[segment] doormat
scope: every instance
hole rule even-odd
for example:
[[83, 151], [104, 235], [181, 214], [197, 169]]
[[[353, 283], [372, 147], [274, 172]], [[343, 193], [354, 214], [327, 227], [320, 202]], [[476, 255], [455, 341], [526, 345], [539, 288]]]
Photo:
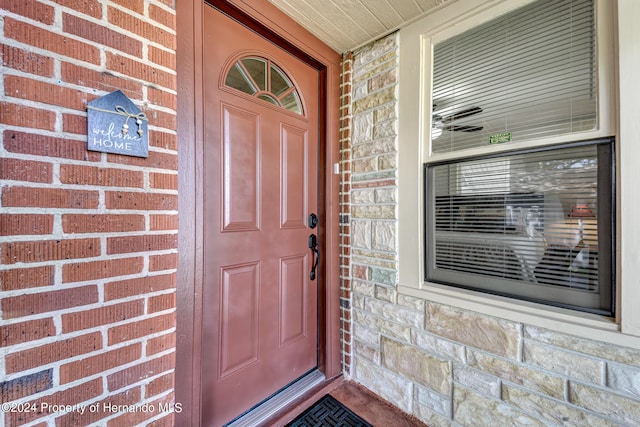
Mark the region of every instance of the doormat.
[[329, 395], [326, 395], [317, 402], [293, 421], [286, 426], [289, 427], [374, 427], [362, 419], [335, 399]]

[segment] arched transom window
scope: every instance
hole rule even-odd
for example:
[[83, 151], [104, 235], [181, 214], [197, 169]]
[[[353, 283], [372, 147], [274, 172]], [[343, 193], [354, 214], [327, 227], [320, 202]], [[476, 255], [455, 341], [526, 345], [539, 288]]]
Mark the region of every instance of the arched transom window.
[[303, 114], [302, 106], [298, 92], [296, 88], [283, 70], [269, 60], [261, 57], [253, 56], [248, 56], [238, 60], [230, 69], [225, 79], [225, 85], [238, 90], [275, 105], [299, 114]]

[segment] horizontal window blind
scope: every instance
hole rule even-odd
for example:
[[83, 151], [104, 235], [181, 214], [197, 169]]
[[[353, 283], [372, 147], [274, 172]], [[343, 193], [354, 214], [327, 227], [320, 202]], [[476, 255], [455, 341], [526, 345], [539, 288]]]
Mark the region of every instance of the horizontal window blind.
[[458, 285], [560, 305], [577, 306], [590, 310], [611, 312], [611, 291], [612, 145], [608, 143], [586, 144], [426, 166], [428, 280]]
[[594, 10], [593, 0], [541, 0], [495, 19], [434, 46], [432, 138], [432, 152], [446, 153], [488, 145], [492, 135], [509, 133], [512, 141], [525, 140], [594, 129], [597, 125], [597, 93]]

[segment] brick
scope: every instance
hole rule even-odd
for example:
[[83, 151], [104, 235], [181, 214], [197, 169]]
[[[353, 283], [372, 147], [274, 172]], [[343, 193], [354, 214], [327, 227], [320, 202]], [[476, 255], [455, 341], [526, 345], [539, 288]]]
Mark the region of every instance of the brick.
[[153, 255], [149, 257], [149, 271], [152, 272], [175, 269], [177, 268], [178, 261], [177, 254], [173, 253], [174, 254]]
[[150, 184], [152, 188], [178, 190], [178, 178], [177, 174], [150, 173]]
[[145, 351], [147, 355], [152, 355], [172, 349], [176, 348], [176, 334], [173, 332], [153, 338], [150, 338], [147, 342]]
[[123, 33], [83, 19], [77, 16], [63, 13], [63, 31], [67, 33], [73, 34], [87, 40], [116, 49], [133, 56], [138, 57], [142, 57], [142, 43], [128, 36]]
[[46, 410], [47, 406], [50, 408], [54, 405], [73, 405], [88, 401], [95, 398], [103, 393], [102, 379], [98, 378], [93, 380], [76, 386], [61, 390], [55, 393], [26, 402], [29, 406], [34, 406], [40, 409], [46, 409], [41, 411], [21, 412], [10, 412], [5, 414], [5, 425], [10, 426], [15, 426], [29, 423], [37, 419], [53, 413]]
[[177, 210], [177, 195], [145, 193], [139, 192], [120, 192], [106, 191], [105, 199], [107, 209], [140, 210]]
[[158, 375], [166, 371], [173, 369], [175, 365], [175, 353], [171, 353], [161, 357], [139, 364], [107, 376], [108, 391], [112, 391], [117, 390], [156, 375]]
[[98, 207], [98, 191], [92, 191], [69, 189], [64, 189], [41, 187], [43, 188], [21, 187], [4, 187], [2, 190], [2, 206], [46, 208], [95, 209]]
[[178, 215], [150, 215], [150, 231], [171, 230], [178, 230]]
[[3, 67], [9, 68], [31, 74], [33, 74], [45, 77], [53, 77], [53, 68], [54, 62], [53, 58], [26, 51], [22, 49], [2, 44], [0, 46], [1, 50], [2, 62]]
[[[133, 99], [142, 99], [142, 84], [125, 77], [116, 76], [107, 71], [98, 71], [79, 65], [66, 62], [61, 63], [61, 72], [62, 80], [73, 84], [105, 91], [112, 92], [116, 90], [120, 90], [129, 97]], [[83, 130], [85, 134], [87, 130], [86, 121]]]
[[[63, 131], [66, 133], [72, 133], [81, 135], [86, 136], [88, 127], [87, 117], [79, 115], [63, 113]], [[86, 151], [86, 142], [83, 140], [82, 146]], [[95, 155], [96, 153], [92, 153]]]
[[152, 235], [130, 236], [115, 237], [107, 238], [107, 254], [119, 254], [126, 253], [145, 252], [172, 249], [177, 248], [177, 234], [162, 234], [158, 235], [154, 234]]
[[173, 395], [167, 395], [148, 403], [150, 407], [156, 408], [156, 412], [146, 411], [136, 411], [124, 412], [116, 418], [110, 419], [106, 426], [107, 427], [135, 426], [140, 425], [151, 426], [157, 424], [154, 422], [149, 424], [145, 423], [148, 419], [162, 413], [158, 408], [162, 408], [171, 404], [174, 398]]
[[0, 123], [8, 125], [30, 128], [40, 129], [53, 131], [55, 126], [56, 114], [52, 111], [44, 110], [28, 106], [25, 106], [7, 102], [0, 102], [0, 109], [2, 112]]
[[64, 384], [94, 375], [129, 363], [139, 359], [142, 355], [142, 346], [139, 342], [132, 345], [108, 351], [76, 361], [65, 364], [60, 367], [60, 383]]
[[139, 404], [141, 396], [140, 389], [136, 387], [128, 389], [116, 395], [111, 395], [93, 404], [97, 405], [99, 410], [94, 412], [87, 410], [83, 413], [80, 411], [73, 411], [56, 418], [56, 426], [61, 427], [74, 426], [105, 425], [98, 422], [104, 418], [113, 415], [111, 408]]
[[69, 264], [63, 265], [62, 277], [63, 283], [93, 280], [135, 274], [141, 272], [144, 264], [142, 257], [133, 258], [106, 260]]
[[52, 286], [54, 282], [55, 267], [51, 265], [43, 266], [31, 268], [17, 268], [4, 270], [0, 271], [0, 290], [7, 291], [40, 287], [45, 286]]
[[[131, 32], [140, 36], [146, 40], [157, 43], [169, 49], [176, 50], [176, 39], [175, 35], [160, 27], [147, 22], [143, 21], [138, 17], [113, 7], [109, 7], [108, 12], [108, 19], [109, 23]], [[133, 3], [127, 0], [126, 3], [130, 4]]]
[[160, 89], [156, 88], [149, 87], [147, 91], [147, 97], [150, 102], [156, 106], [160, 106], [162, 107], [169, 108], [175, 111], [177, 108], [177, 95]]
[[[156, 126], [171, 130], [177, 130], [177, 115], [172, 112], [166, 112], [150, 108], [144, 108], [143, 110], [149, 119], [149, 123]], [[162, 154], [166, 155], [166, 153], [158, 153]]]
[[125, 75], [130, 77], [171, 89], [176, 89], [176, 78], [175, 74], [160, 70], [150, 65], [110, 52], [106, 52], [107, 60], [106, 64], [108, 70]]
[[98, 0], [83, 0], [81, 3], [76, 0], [52, 0], [56, 3], [74, 10], [74, 12], [79, 12], [92, 17], [100, 19], [102, 16], [102, 6]]
[[86, 286], [84, 287], [67, 289], [15, 296], [13, 297], [4, 297], [0, 302], [2, 309], [3, 319], [9, 319], [50, 312], [84, 305], [93, 304], [98, 302], [98, 292], [96, 286]]
[[149, 143], [151, 146], [165, 149], [174, 151], [177, 150], [177, 136], [174, 134], [157, 131], [152, 131], [154, 132], [150, 132], [149, 139]]
[[[86, 140], [83, 141], [40, 135], [8, 130], [4, 132], [4, 147], [7, 151], [15, 153], [80, 160], [85, 160], [95, 162], [100, 161], [102, 153], [88, 152]], [[85, 126], [83, 132], [86, 136], [86, 119], [84, 119]]]
[[43, 371], [20, 377], [8, 381], [0, 382], [0, 402], [5, 403], [24, 398], [31, 395], [42, 392], [53, 387], [53, 369], [48, 369]]
[[60, 166], [60, 181], [65, 184], [73, 184], [116, 187], [125, 187], [142, 188], [144, 185], [144, 172], [138, 171], [82, 165], [66, 165], [64, 164]]
[[176, 278], [174, 274], [164, 274], [132, 279], [117, 281], [105, 284], [104, 289], [104, 299], [107, 301], [138, 295], [142, 295], [174, 288], [176, 287]]
[[99, 239], [92, 238], [90, 239], [63, 239], [34, 241], [12, 242], [3, 243], [0, 247], [2, 252], [1, 259], [4, 264], [37, 262], [70, 259], [95, 257], [100, 255], [100, 243]]
[[127, 341], [140, 338], [170, 329], [175, 326], [175, 313], [170, 313], [168, 314], [152, 317], [125, 324], [112, 327], [108, 330], [108, 341], [109, 345], [115, 345]]
[[0, 347], [5, 347], [27, 342], [38, 340], [47, 337], [56, 335], [56, 330], [52, 318], [45, 318], [17, 323], [7, 324], [0, 326]]
[[54, 8], [48, 5], [43, 4], [35, 0], [3, 0], [0, 5], [0, 8], [43, 23], [49, 25], [53, 24], [54, 20]]
[[100, 51], [96, 46], [66, 37], [62, 35], [51, 32], [24, 22], [14, 20], [13, 18], [5, 17], [4, 37], [23, 43], [82, 61], [98, 65], [100, 64]]
[[4, 236], [15, 235], [36, 235], [51, 234], [53, 230], [53, 215], [41, 214], [0, 214], [0, 235]]
[[120, 232], [145, 231], [145, 218], [143, 215], [125, 214], [64, 214], [62, 217], [62, 225], [64, 233], [115, 233]]
[[51, 163], [41, 162], [36, 161], [11, 158], [0, 158], [0, 179], [41, 183], [51, 183], [53, 175], [53, 168]]
[[148, 305], [147, 313], [150, 314], [161, 311], [172, 309], [176, 307], [176, 293], [171, 293], [169, 294], [165, 294], [152, 297], [149, 298]]
[[62, 332], [67, 333], [123, 321], [135, 318], [144, 314], [144, 301], [140, 299], [117, 304], [114, 304], [88, 310], [77, 312], [62, 314]]
[[[174, 52], [159, 48], [155, 46], [148, 46], [148, 59], [152, 62], [156, 64], [173, 70], [176, 69], [176, 55]], [[168, 106], [170, 109], [172, 104], [166, 105], [164, 102], [160, 104], [154, 101], [158, 105]], [[159, 89], [154, 89], [154, 92], [159, 92]], [[175, 107], [172, 109], [176, 109]], [[151, 102], [151, 95], [150, 100]]]
[[148, 158], [135, 157], [131, 156], [125, 156], [110, 154], [108, 156], [108, 162], [134, 166], [170, 170], [177, 171], [178, 165], [178, 159], [176, 154], [151, 151], [150, 150]]
[[176, 30], [176, 18], [175, 11], [171, 12], [150, 3], [149, 8], [149, 16], [155, 21], [171, 29]]
[[100, 332], [96, 332], [77, 337], [61, 340], [48, 344], [13, 353], [8, 354], [5, 359], [5, 368], [7, 373], [14, 373], [60, 361], [65, 359], [102, 349], [102, 336]]
[[5, 76], [5, 93], [9, 96], [20, 99], [28, 100], [53, 105], [66, 107], [72, 109], [85, 111], [87, 102], [95, 97], [79, 90], [69, 88], [62, 86], [18, 76]]
[[139, 14], [143, 14], [144, 10], [144, 1], [142, 0], [112, 0], [111, 2], [119, 5], [129, 9]]
[[174, 374], [173, 372], [156, 379], [149, 383], [145, 388], [145, 397], [149, 398], [173, 389], [175, 381]]

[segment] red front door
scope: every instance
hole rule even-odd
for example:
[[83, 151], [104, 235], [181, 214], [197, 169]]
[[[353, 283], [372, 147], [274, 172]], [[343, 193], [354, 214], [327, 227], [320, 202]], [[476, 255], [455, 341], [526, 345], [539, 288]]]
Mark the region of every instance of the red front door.
[[318, 72], [212, 7], [206, 7], [204, 19], [204, 67], [205, 117], [203, 189], [204, 195], [204, 263], [202, 369], [202, 425], [221, 425], [232, 420], [317, 366], [317, 280], [309, 280], [314, 258], [308, 246], [308, 235], [318, 231], [309, 229], [308, 216], [317, 211], [318, 118]]

